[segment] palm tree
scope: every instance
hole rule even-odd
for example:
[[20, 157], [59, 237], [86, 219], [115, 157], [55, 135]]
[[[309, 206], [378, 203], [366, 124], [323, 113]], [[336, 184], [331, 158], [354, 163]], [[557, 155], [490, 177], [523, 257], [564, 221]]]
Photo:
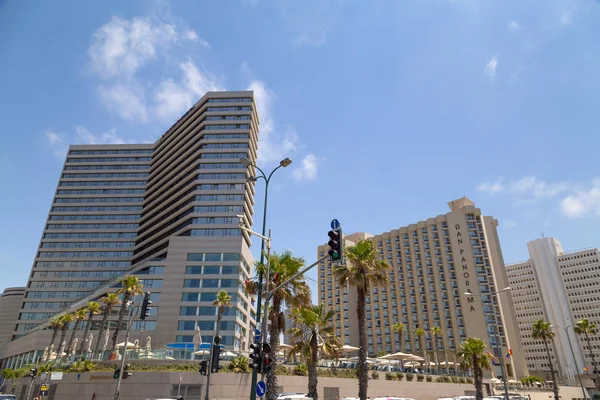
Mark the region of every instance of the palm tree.
[[404, 348], [403, 343], [405, 329], [405, 325], [404, 324], [400, 322], [396, 322], [396, 323], [392, 325], [392, 330], [396, 333], [397, 333], [400, 350], [398, 350], [402, 352]]
[[424, 363], [428, 366], [428, 358], [425, 350], [424, 339], [425, 333], [426, 333], [424, 329], [417, 327], [415, 330], [415, 335], [416, 335], [419, 346], [421, 348], [421, 352], [424, 359]]
[[592, 362], [592, 373], [597, 375], [598, 370], [594, 355], [592, 350], [592, 346], [590, 344], [590, 340], [589, 335], [596, 335], [598, 332], [597, 326], [586, 318], [584, 318], [576, 323], [574, 330], [577, 335], [584, 335], [585, 337]]
[[434, 343], [434, 350], [436, 366], [438, 372], [439, 374], [440, 362], [439, 364], [438, 343], [438, 339], [441, 335], [443, 333], [440, 327], [435, 326], [431, 328], [430, 333], [432, 340]]
[[120, 304], [120, 301], [116, 293], [108, 293], [99, 300], [102, 304], [102, 319], [98, 335], [98, 339], [93, 353], [95, 356], [98, 352], [99, 347], [101, 338], [105, 331], [108, 327], [107, 324], [108, 318], [111, 312], [114, 307]]
[[355, 287], [357, 292], [357, 311], [359, 338], [359, 357], [358, 364], [359, 396], [360, 400], [366, 400], [367, 396], [368, 382], [368, 368], [367, 359], [368, 343], [366, 325], [366, 312], [365, 308], [366, 302], [366, 297], [370, 292], [370, 286], [375, 285], [387, 286], [389, 283], [388, 271], [392, 268], [386, 261], [380, 259], [376, 250], [373, 242], [369, 240], [360, 240], [353, 246], [349, 246], [344, 249], [344, 254], [346, 259], [346, 263], [337, 263], [334, 267], [334, 274], [337, 278], [340, 286], [344, 287], [347, 285]]
[[[62, 354], [58, 354], [60, 353], [60, 349], [62, 346], [62, 342], [63, 344], [66, 334], [66, 332], [71, 322], [72, 322], [76, 319], [75, 318], [74, 314], [67, 314], [60, 317], [61, 319], [62, 324], [61, 331], [61, 336], [59, 342], [59, 347], [58, 345], [56, 360], [58, 360], [61, 356], [62, 358]], [[67, 352], [69, 347], [65, 347], [65, 352]]]
[[553, 366], [553, 362], [550, 354], [550, 350], [548, 344], [549, 340], [551, 342], [555, 335], [551, 328], [551, 323], [540, 319], [535, 322], [532, 327], [532, 337], [537, 340], [543, 340], [548, 359], [550, 369], [551, 377], [553, 384], [553, 388], [555, 400], [559, 400], [558, 388], [556, 380]]
[[[270, 322], [269, 329], [271, 351], [275, 351], [279, 345], [279, 334], [285, 330], [285, 317], [281, 307], [285, 303], [289, 308], [294, 308], [311, 304], [310, 289], [303, 276], [300, 276], [285, 285], [274, 293], [271, 299], [271, 306], [268, 313], [268, 317]], [[274, 253], [267, 257], [268, 265], [270, 272], [270, 276], [275, 278], [267, 285], [266, 290], [271, 291], [281, 283], [285, 282], [299, 272], [304, 265], [304, 258], [294, 257], [291, 251], [281, 253]], [[272, 368], [267, 374], [267, 391], [266, 396], [268, 400], [274, 400], [277, 396], [277, 377], [275, 373], [275, 369]], [[248, 282], [246, 286], [246, 291], [251, 294], [255, 294], [257, 290], [257, 280]], [[266, 276], [266, 266], [257, 263], [256, 267], [258, 273], [262, 272]]]
[[61, 317], [55, 317], [50, 321], [49, 326], [49, 327], [53, 329], [52, 338], [51, 336], [51, 341], [48, 347], [48, 360], [51, 356], [50, 352], [53, 345], [55, 341], [59, 331], [61, 330], [63, 325], [63, 321]]
[[[86, 308], [82, 308], [78, 310], [73, 314], [73, 315], [75, 323], [67, 346], [66, 345], [67, 352], [68, 354], [70, 350], [74, 340], [76, 332], [78, 331], [82, 321], [86, 319], [87, 317], [87, 310]], [[75, 354], [69, 354], [72, 356]]]
[[486, 345], [484, 341], [478, 338], [468, 337], [465, 341], [461, 343], [458, 355], [460, 366], [463, 370], [472, 369], [474, 374], [474, 384], [476, 392], [476, 400], [483, 400], [483, 369], [490, 369], [490, 358], [486, 350]]
[[221, 290], [221, 291], [217, 293], [216, 298], [212, 304], [217, 307], [218, 312], [217, 317], [217, 321], [216, 332], [215, 336], [218, 337], [220, 332], [220, 327], [222, 316], [224, 312], [226, 307], [231, 307], [232, 303], [231, 302], [231, 297], [225, 290]]
[[293, 345], [290, 353], [296, 354], [299, 353], [306, 360], [308, 372], [308, 397], [318, 400], [318, 393], [317, 388], [318, 384], [317, 367], [320, 347], [321, 356], [326, 355], [338, 356], [337, 349], [341, 348], [341, 344], [335, 333], [333, 322], [335, 314], [334, 310], [326, 310], [325, 305], [321, 304], [317, 306], [296, 308], [292, 310], [294, 322], [294, 327], [290, 329], [291, 338]]
[[132, 275], [128, 275], [124, 278], [118, 280], [121, 285], [121, 288], [117, 290], [117, 294], [123, 295], [117, 321], [117, 325], [112, 337], [112, 345], [111, 350], [115, 352], [117, 345], [118, 335], [123, 321], [128, 308], [127, 304], [139, 294], [143, 293], [143, 286], [137, 276]]
[[79, 351], [83, 360], [84, 348], [85, 341], [88, 337], [88, 334], [92, 324], [93, 316], [100, 314], [101, 310], [100, 304], [93, 301], [87, 302], [86, 308], [88, 313], [87, 320], [83, 336], [83, 339], [81, 343]]

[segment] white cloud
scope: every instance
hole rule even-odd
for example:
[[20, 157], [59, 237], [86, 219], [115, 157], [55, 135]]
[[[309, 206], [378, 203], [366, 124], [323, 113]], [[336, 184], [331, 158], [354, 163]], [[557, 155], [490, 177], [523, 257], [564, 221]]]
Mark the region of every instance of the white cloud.
[[49, 130], [45, 132], [45, 136], [52, 154], [59, 159], [64, 159], [68, 149], [68, 143], [66, 143], [64, 136], [56, 132]]
[[144, 122], [148, 121], [148, 111], [145, 99], [145, 94], [142, 87], [134, 84], [117, 84], [109, 86], [99, 86], [98, 90], [101, 100], [110, 111], [115, 113], [125, 120]]
[[493, 56], [487, 64], [484, 70], [485, 75], [489, 77], [493, 80], [494, 79], [496, 75], [496, 71], [498, 63], [497, 58], [496, 56]]
[[176, 82], [172, 79], [163, 80], [155, 91], [153, 99], [154, 103], [155, 112], [158, 117], [166, 119], [171, 119], [179, 117], [193, 105], [199, 97], [203, 96], [207, 91], [213, 91], [224, 90], [218, 84], [216, 78], [207, 72], [203, 72], [190, 60], [179, 64], [182, 74], [181, 82]]
[[81, 144], [124, 144], [127, 142], [116, 134], [116, 129], [113, 128], [107, 131], [99, 134], [95, 134], [91, 133], [88, 129], [82, 126], [77, 126], [75, 129], [76, 143]]
[[572, 22], [572, 12], [569, 10], [565, 10], [560, 13], [559, 21], [561, 26], [567, 26], [571, 24]]
[[575, 218], [582, 217], [591, 214], [598, 216], [600, 216], [600, 178], [597, 178], [592, 181], [592, 188], [585, 190], [581, 190], [562, 199], [560, 203], [561, 210], [566, 217]]
[[303, 158], [299, 167], [295, 168], [292, 172], [294, 178], [298, 181], [310, 181], [315, 179], [317, 175], [318, 171], [318, 167], [321, 160], [312, 153], [307, 155]]
[[503, 221], [503, 226], [508, 229], [516, 227], [518, 225], [516, 221], [509, 219]]
[[524, 197], [529, 199], [525, 202], [532, 202], [538, 199], [545, 198], [551, 198], [570, 189], [572, 185], [566, 182], [559, 182], [551, 183], [537, 178], [537, 176], [526, 176], [516, 181], [512, 181], [503, 185], [501, 177], [495, 183], [487, 182], [481, 184], [476, 188], [491, 195], [503, 192], [520, 196], [522, 202]]
[[477, 188], [477, 190], [485, 192], [491, 195], [493, 195], [502, 191], [505, 189], [501, 182], [500, 178], [497, 182], [493, 183], [484, 183], [480, 184]]
[[307, 32], [302, 34], [293, 40], [293, 44], [302, 45], [318, 46], [322, 45], [326, 42], [327, 38], [327, 30], [321, 30], [316, 32], [310, 33]]
[[507, 27], [510, 30], [515, 31], [520, 29], [521, 27], [519, 23], [516, 21], [514, 20], [510, 22]]

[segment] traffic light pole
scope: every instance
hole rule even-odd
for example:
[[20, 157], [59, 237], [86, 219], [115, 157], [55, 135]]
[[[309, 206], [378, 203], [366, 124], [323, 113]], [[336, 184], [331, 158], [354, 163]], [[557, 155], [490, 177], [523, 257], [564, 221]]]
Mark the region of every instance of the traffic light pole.
[[[124, 370], [126, 355], [127, 347], [131, 328], [135, 319], [133, 318], [133, 314], [135, 309], [134, 304], [135, 306], [135, 300], [133, 300], [131, 305], [130, 316], [128, 323], [125, 340], [123, 348], [123, 353], [121, 361], [118, 379], [114, 397], [114, 400], [119, 400], [119, 394]], [[141, 297], [138, 305], [138, 309], [141, 308], [142, 297]]]
[[39, 359], [40, 358], [36, 359], [35, 367], [34, 367], [36, 375], [31, 377], [31, 379], [28, 388], [25, 400], [29, 400], [31, 395], [31, 389], [34, 381], [37, 375], [38, 369]]
[[[264, 348], [264, 345], [267, 344], [267, 330], [268, 314], [268, 310], [270, 298], [265, 296], [264, 313], [261, 330], [262, 332], [262, 348]], [[266, 274], [266, 284], [267, 294], [269, 293], [268, 290], [270, 283], [270, 264], [271, 242], [271, 229], [269, 229], [269, 233], [267, 243], [267, 262], [265, 270]], [[261, 367], [261, 380], [264, 380], [265, 375], [265, 371]], [[264, 360], [264, 354], [263, 357]]]
[[327, 255], [320, 257], [315, 263], [311, 264], [293, 276], [276, 287], [272, 290], [267, 292], [265, 292], [265, 297], [267, 302], [271, 299], [275, 292], [285, 286], [289, 283], [305, 273], [317, 265], [321, 262], [325, 260], [330, 257]]

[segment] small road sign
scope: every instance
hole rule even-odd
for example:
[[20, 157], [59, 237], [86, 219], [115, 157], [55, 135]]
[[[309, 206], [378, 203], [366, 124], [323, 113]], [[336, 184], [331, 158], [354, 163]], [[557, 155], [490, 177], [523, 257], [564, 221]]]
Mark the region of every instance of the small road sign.
[[266, 385], [264, 381], [259, 381], [257, 384], [256, 388], [256, 392], [257, 396], [262, 397], [265, 395], [266, 391]]
[[335, 230], [339, 229], [340, 225], [340, 223], [337, 219], [333, 219], [331, 222], [330, 227], [331, 225], [331, 229]]
[[40, 388], [40, 394], [43, 396], [48, 396], [49, 388], [50, 390], [50, 385], [48, 384], [42, 384]]
[[261, 340], [262, 334], [261, 336], [261, 331], [257, 329], [256, 331], [255, 329], [255, 333], [254, 337], [256, 342], [259, 342]]
[[63, 378], [63, 372], [51, 372], [50, 380], [62, 380]]

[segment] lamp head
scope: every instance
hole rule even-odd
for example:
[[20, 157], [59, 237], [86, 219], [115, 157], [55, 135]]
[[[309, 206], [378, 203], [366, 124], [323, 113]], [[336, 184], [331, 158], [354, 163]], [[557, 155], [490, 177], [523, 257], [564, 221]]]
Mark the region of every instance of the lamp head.
[[259, 179], [258, 178], [257, 176], [251, 176], [247, 178], [246, 181], [249, 182], [255, 182]]
[[463, 294], [471, 296], [472, 294], [472, 293], [471, 289], [467, 289], [467, 291]]
[[501, 292], [511, 291], [513, 289], [509, 286], [501, 290]]
[[248, 166], [252, 165], [252, 164], [251, 160], [245, 157], [242, 158], [241, 157], [239, 161], [246, 166]]
[[238, 225], [239, 227], [243, 227], [244, 225], [244, 216], [242, 215], [237, 215], [235, 216], [239, 219], [239, 223]]
[[286, 158], [280, 161], [280, 166], [282, 167], [286, 167], [292, 164], [292, 160], [290, 158]]

